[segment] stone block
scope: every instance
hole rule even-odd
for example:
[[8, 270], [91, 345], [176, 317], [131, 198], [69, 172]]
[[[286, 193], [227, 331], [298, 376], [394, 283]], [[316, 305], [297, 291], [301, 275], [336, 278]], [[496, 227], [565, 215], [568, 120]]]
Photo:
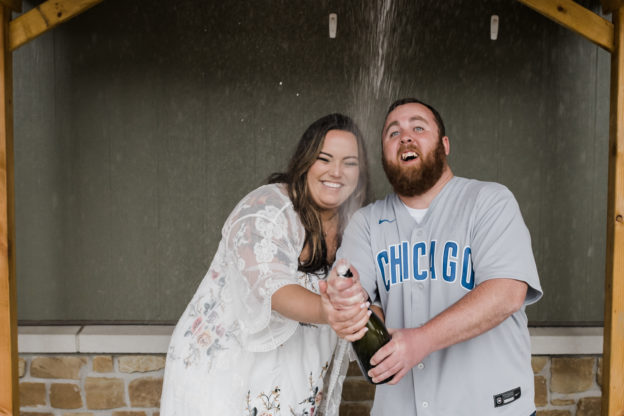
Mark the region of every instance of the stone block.
[[87, 361], [87, 359], [82, 357], [58, 356], [60, 357], [37, 357], [32, 359], [30, 369], [30, 373], [32, 377], [41, 378], [70, 379], [74, 379], [76, 380], [80, 378], [80, 371]]
[[362, 401], [373, 400], [375, 392], [375, 385], [371, 384], [364, 379], [349, 379], [343, 384], [342, 399], [345, 401]]
[[30, 382], [20, 382], [19, 385], [19, 400], [20, 406], [41, 406], [46, 405], [46, 387], [44, 383]]
[[586, 397], [580, 399], [578, 403], [577, 408], [576, 416], [601, 416], [601, 397]]
[[165, 367], [165, 356], [155, 356], [138, 355], [134, 356], [123, 356], [118, 358], [119, 371], [123, 373], [146, 372], [161, 370]]
[[560, 358], [554, 357], [551, 361], [551, 379], [550, 388], [552, 392], [568, 394], [586, 391], [593, 386], [594, 378], [593, 373], [595, 358], [584, 358], [564, 357]]
[[124, 387], [124, 383], [123, 380], [115, 378], [104, 378], [88, 377], [85, 382], [84, 388], [86, 396], [87, 408], [92, 410], [109, 409], [117, 408], [126, 406]]
[[133, 407], [160, 407], [160, 399], [162, 391], [163, 378], [139, 378], [130, 382], [128, 389], [131, 405]]
[[572, 416], [571, 412], [567, 410], [543, 410], [541, 411], [537, 411], [537, 416]]
[[603, 363], [602, 357], [598, 358], [597, 379], [597, 383], [602, 389], [602, 373], [603, 367], [602, 363]]
[[342, 416], [356, 416], [369, 415], [372, 405], [364, 403], [341, 403], [339, 413]]
[[545, 377], [541, 376], [534, 376], [535, 394], [535, 399], [534, 399], [536, 407], [543, 407], [547, 405], [548, 401], [547, 382]]
[[50, 388], [50, 403], [53, 408], [68, 409], [74, 409], [81, 408], [83, 405], [80, 388], [77, 384], [63, 383], [53, 383]]
[[61, 415], [66, 416], [94, 416], [94, 413], [88, 412], [65, 412]]
[[112, 356], [97, 356], [93, 358], [93, 371], [100, 373], [109, 373], [114, 371], [113, 360]]
[[531, 359], [531, 363], [533, 371], [536, 374], [542, 371], [546, 365], [548, 361], [548, 357], [540, 356], [533, 356]]
[[24, 377], [25, 373], [26, 365], [26, 360], [23, 358], [19, 358], [18, 361], [18, 377], [20, 378]]
[[112, 416], [147, 416], [145, 411], [116, 411], [112, 413]]
[[553, 399], [551, 400], [551, 404], [555, 406], [567, 406], [575, 404], [575, 400], [573, 399], [568, 399], [556, 398], [558, 399]]

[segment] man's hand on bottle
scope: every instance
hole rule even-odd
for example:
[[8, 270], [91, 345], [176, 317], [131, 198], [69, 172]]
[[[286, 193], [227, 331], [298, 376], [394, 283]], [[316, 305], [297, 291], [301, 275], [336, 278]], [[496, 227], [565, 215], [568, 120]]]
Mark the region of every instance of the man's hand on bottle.
[[371, 360], [371, 364], [375, 366], [368, 373], [374, 382], [380, 382], [390, 377], [395, 376], [387, 383], [393, 385], [398, 383], [406, 373], [419, 364], [430, 352], [430, 348], [428, 340], [423, 334], [420, 328], [411, 328], [409, 329], [387, 329], [392, 336], [392, 340], [377, 351]]

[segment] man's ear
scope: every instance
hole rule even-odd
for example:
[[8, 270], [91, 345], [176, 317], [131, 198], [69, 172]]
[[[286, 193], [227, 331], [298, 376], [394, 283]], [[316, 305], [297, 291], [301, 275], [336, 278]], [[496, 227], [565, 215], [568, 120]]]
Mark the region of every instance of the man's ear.
[[442, 138], [443, 145], [445, 150], [445, 154], [448, 156], [450, 153], [450, 141], [447, 135]]

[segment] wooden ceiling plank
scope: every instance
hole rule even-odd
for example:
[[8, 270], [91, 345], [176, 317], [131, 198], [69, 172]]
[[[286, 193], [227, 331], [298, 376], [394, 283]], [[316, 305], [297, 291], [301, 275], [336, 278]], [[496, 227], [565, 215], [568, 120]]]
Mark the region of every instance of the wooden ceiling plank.
[[610, 52], [614, 51], [614, 31], [612, 23], [590, 10], [585, 8], [572, 0], [517, 0], [520, 2], [558, 23], [571, 30], [576, 32]]
[[104, 0], [48, 0], [11, 21], [9, 28], [9, 46], [12, 51], [35, 38], [103, 1]]

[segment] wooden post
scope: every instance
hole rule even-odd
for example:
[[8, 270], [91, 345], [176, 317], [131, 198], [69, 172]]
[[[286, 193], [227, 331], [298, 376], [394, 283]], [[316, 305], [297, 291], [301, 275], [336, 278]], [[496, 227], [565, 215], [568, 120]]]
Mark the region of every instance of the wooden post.
[[13, 11], [18, 12], [18, 13], [22, 11], [22, 0], [0, 0], [0, 6], [5, 6], [7, 7]]
[[0, 30], [0, 208], [0, 415], [19, 415], [17, 361], [18, 354], [17, 347], [17, 319], [14, 245], [14, 205], [13, 146], [13, 102], [12, 79], [12, 58], [9, 46], [9, 22], [12, 11], [3, 5], [0, 9], [0, 19], [2, 30]]
[[610, 125], [607, 230], [606, 274], [605, 287], [605, 324], [604, 328], [602, 416], [624, 416], [624, 48], [624, 6], [613, 11], [614, 37], [614, 48], [611, 61]]

